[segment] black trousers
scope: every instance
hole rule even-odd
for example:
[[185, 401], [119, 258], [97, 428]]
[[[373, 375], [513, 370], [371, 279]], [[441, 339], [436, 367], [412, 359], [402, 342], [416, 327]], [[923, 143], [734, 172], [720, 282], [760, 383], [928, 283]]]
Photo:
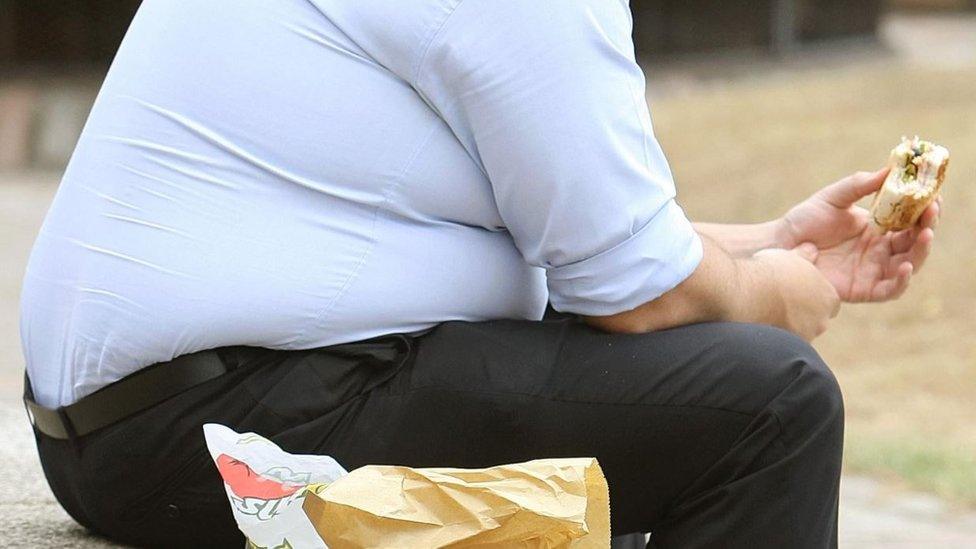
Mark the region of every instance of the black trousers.
[[597, 456], [609, 480], [613, 534], [650, 531], [652, 547], [764, 547], [819, 548], [836, 546], [838, 489], [843, 437], [843, 404], [836, 380], [811, 346], [782, 330], [747, 324], [702, 324], [642, 335], [608, 335], [589, 328], [574, 318], [539, 321], [448, 322], [419, 337], [390, 337], [387, 356], [352, 345], [288, 352], [226, 347], [218, 353], [235, 370], [114, 425], [71, 442], [36, 435], [41, 462], [55, 496], [79, 523], [114, 540], [140, 546], [241, 547], [242, 539], [235, 526], [221, 481], [204, 446], [201, 423], [216, 422], [267, 436], [289, 452], [330, 454], [350, 470], [365, 464], [477, 467], [548, 457]]

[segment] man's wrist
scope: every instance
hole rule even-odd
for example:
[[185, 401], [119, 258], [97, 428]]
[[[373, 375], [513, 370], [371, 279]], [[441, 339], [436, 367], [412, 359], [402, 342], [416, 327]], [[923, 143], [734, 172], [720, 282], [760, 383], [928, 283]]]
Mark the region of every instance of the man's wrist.
[[786, 215], [766, 223], [771, 239], [775, 244], [769, 247], [775, 248], [792, 249], [801, 243], [796, 241], [795, 231]]
[[736, 287], [731, 311], [731, 321], [767, 324], [777, 326], [783, 325], [786, 313], [783, 292], [783, 285], [773, 263], [763, 259], [763, 254], [736, 260]]

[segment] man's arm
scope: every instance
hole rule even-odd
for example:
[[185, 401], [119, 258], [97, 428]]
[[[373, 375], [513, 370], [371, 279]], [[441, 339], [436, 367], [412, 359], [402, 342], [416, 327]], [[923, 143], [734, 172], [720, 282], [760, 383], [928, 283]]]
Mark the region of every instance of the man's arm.
[[[578, 314], [607, 330], [638, 332], [709, 320], [734, 320], [775, 324], [813, 338], [833, 309], [833, 290], [809, 263], [794, 252], [766, 253], [755, 259], [736, 260], [708, 238], [705, 245], [675, 200], [675, 187], [663, 153], [653, 134], [650, 113], [643, 99], [644, 77], [634, 58], [627, 5], [599, 0], [569, 2], [520, 2], [516, 0], [468, 0], [458, 4], [421, 50], [411, 84], [452, 130], [489, 179], [500, 217], [526, 263], [545, 269], [550, 301], [556, 310]], [[799, 279], [798, 291], [786, 291], [786, 279]]]
[[669, 292], [632, 310], [612, 315], [583, 317], [586, 322], [605, 331], [621, 333], [641, 333], [708, 321], [726, 321], [768, 324], [793, 332], [810, 341], [825, 330], [827, 321], [838, 313], [840, 303], [836, 291], [811, 263], [816, 253], [814, 246], [793, 250], [768, 250], [749, 258], [734, 258], [709, 237], [703, 236], [704, 257], [692, 275]]
[[522, 2], [517, 0], [467, 0], [461, 3], [433, 36], [417, 66], [415, 88], [454, 132], [458, 140], [488, 177], [501, 220], [526, 263], [545, 269], [550, 301], [556, 310], [583, 315], [606, 315], [632, 309], [672, 289], [695, 270], [703, 253], [698, 235], [674, 199], [675, 187], [663, 153], [653, 134], [649, 110], [643, 99], [644, 78], [634, 58], [627, 4], [600, 0]]

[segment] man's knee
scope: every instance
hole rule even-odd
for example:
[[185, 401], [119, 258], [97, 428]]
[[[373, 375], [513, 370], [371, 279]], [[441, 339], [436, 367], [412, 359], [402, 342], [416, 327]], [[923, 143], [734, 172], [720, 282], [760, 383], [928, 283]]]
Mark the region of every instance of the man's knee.
[[843, 424], [844, 416], [844, 407], [842, 391], [834, 374], [815, 350], [807, 342], [800, 342], [807, 349], [804, 353], [802, 373], [799, 381], [801, 394], [805, 395], [809, 408], [800, 411], [810, 411], [827, 422]]
[[764, 327], [758, 337], [765, 352], [763, 360], [766, 367], [778, 369], [782, 376], [779, 383], [785, 383], [770, 405], [782, 423], [789, 437], [807, 438], [812, 437], [830, 439], [835, 441], [839, 450], [843, 434], [844, 408], [842, 392], [836, 377], [814, 348], [807, 342], [788, 332], [773, 328]]
[[730, 343], [734, 354], [744, 367], [747, 363], [758, 377], [757, 382], [763, 386], [755, 389], [766, 392], [768, 396], [783, 413], [798, 414], [817, 419], [822, 423], [842, 425], [844, 414], [843, 398], [840, 387], [833, 373], [817, 352], [810, 344], [791, 333], [780, 329], [761, 325], [739, 325], [732, 331], [737, 332]]

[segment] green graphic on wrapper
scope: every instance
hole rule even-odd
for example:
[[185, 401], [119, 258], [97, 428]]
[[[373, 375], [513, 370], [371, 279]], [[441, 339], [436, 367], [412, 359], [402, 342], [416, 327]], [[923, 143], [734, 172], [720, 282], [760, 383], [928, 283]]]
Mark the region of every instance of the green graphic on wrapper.
[[264, 547], [256, 544], [248, 538], [244, 549], [294, 549], [290, 542], [285, 538], [280, 545]]
[[311, 477], [311, 472], [296, 472], [288, 467], [273, 467], [261, 473], [262, 477], [277, 480], [283, 483], [302, 485], [306, 485], [310, 483]]
[[253, 443], [258, 442], [271, 442], [257, 434], [251, 434], [240, 437], [237, 442], [238, 445], [244, 445]]
[[310, 484], [305, 487], [305, 493], [311, 493], [317, 495], [322, 493], [329, 485], [329, 483], [316, 483], [314, 484]]

